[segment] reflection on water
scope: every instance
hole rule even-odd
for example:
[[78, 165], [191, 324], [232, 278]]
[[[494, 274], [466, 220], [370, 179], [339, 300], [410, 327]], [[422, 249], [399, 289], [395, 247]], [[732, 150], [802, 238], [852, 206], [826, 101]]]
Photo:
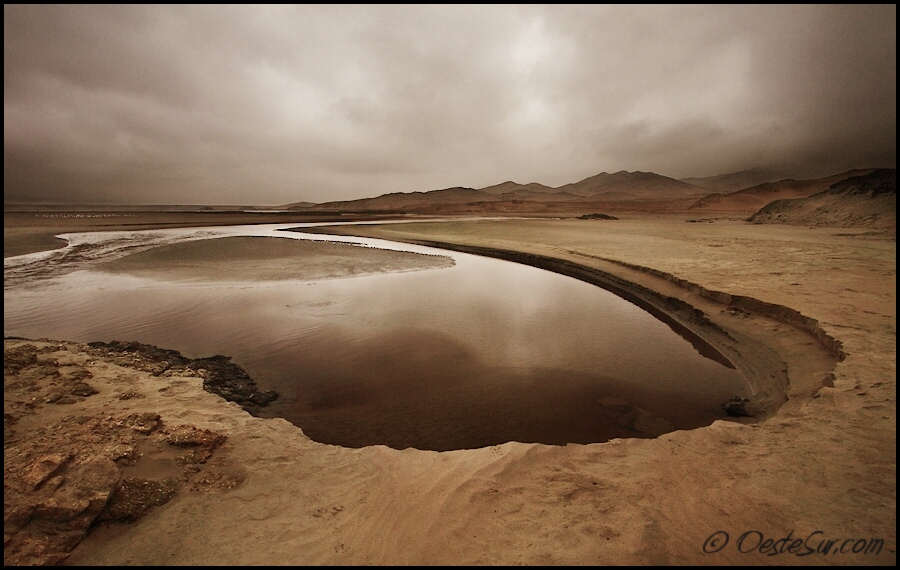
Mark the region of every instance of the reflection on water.
[[[602, 289], [573, 279], [514, 263], [442, 251], [456, 260], [455, 267], [314, 281], [200, 283], [165, 282], [82, 269], [39, 282], [28, 280], [4, 291], [4, 334], [88, 341], [131, 340], [176, 349], [190, 357], [229, 354], [257, 380], [261, 390], [275, 389], [283, 396], [265, 412], [291, 420], [315, 441], [356, 447], [375, 444], [438, 450], [478, 447], [512, 441], [554, 444], [602, 442], [614, 437], [645, 437], [672, 430], [696, 427], [726, 418], [719, 405], [730, 397], [747, 393], [737, 372], [700, 356], [686, 340], [640, 309]], [[219, 229], [221, 235], [275, 235], [275, 225]], [[168, 241], [197, 235], [173, 230], [154, 233]], [[436, 253], [433, 249], [397, 244], [400, 249]], [[105, 247], [98, 260], [114, 254], [115, 248]]]

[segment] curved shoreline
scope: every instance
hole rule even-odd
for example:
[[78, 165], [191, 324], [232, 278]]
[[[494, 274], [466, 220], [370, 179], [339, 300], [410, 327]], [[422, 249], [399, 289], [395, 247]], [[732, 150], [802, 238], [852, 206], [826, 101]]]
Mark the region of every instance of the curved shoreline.
[[843, 343], [823, 330], [818, 321], [786, 306], [766, 302], [747, 296], [736, 295], [714, 290], [710, 290], [690, 281], [678, 277], [666, 272], [614, 259], [598, 257], [598, 259], [628, 267], [660, 277], [716, 302], [741, 309], [785, 323], [814, 335], [825, 348], [831, 351], [838, 362], [843, 361], [847, 355], [843, 349]]
[[[751, 390], [751, 399], [742, 406], [747, 415], [761, 419], [770, 418], [789, 397], [791, 387], [786, 360], [781, 355], [763, 354], [768, 351], [761, 345], [748, 346], [748, 338], [736, 339], [733, 332], [713, 320], [710, 313], [674, 295], [668, 295], [654, 288], [601, 269], [559, 258], [530, 252], [441, 241], [390, 236], [386, 240], [489, 257], [532, 266], [574, 278], [603, 288], [647, 311], [689, 342], [704, 356], [741, 372]], [[822, 378], [820, 387], [830, 385], [835, 365], [846, 358], [841, 341], [826, 333], [817, 321], [789, 307], [765, 302], [748, 296], [733, 295], [719, 291], [713, 291], [665, 272], [613, 259], [596, 256], [587, 256], [598, 261], [623, 267], [672, 284], [683, 290], [700, 296], [724, 313], [728, 311], [741, 317], [752, 316], [786, 324], [804, 335], [811, 335], [831, 358], [830, 374]], [[335, 233], [336, 226], [289, 229], [283, 230], [301, 233], [353, 235], [360, 237], [375, 237], [356, 233], [345, 225]], [[574, 255], [585, 255], [570, 251]]]
[[[835, 365], [846, 357], [842, 343], [824, 331], [817, 321], [789, 307], [765, 302], [752, 297], [736, 295], [709, 289], [666, 272], [614, 259], [567, 250], [563, 253], [586, 259], [587, 263], [532, 252], [437, 240], [374, 236], [382, 239], [494, 258], [527, 265], [564, 275], [601, 287], [645, 310], [691, 344], [702, 355], [741, 373], [750, 389], [751, 397], [744, 407], [748, 414], [759, 419], [770, 417], [789, 397], [792, 387], [788, 377], [786, 360], [762, 342], [747, 337], [735, 338], [734, 333], [714, 312], [729, 312], [740, 317], [751, 316], [786, 324], [803, 334], [811, 334], [830, 357], [829, 373], [813, 384], [804, 381], [805, 394], [830, 384]], [[344, 225], [281, 229], [298, 233], [351, 235], [364, 237], [368, 235], [360, 226]], [[674, 285], [680, 292], [690, 293], [711, 304], [703, 307], [678, 292], [666, 291], [662, 284]], [[617, 268], [622, 268], [634, 274], [624, 276]], [[598, 268], [598, 264], [606, 265], [605, 269]]]
[[[864, 564], [896, 564], [896, 363], [895, 244], [864, 249], [846, 238], [831, 239], [820, 249], [820, 232], [777, 228], [771, 241], [740, 241], [746, 234], [706, 234], [661, 250], [659, 240], [620, 250], [616, 238], [578, 252], [578, 239], [510, 242], [523, 235], [503, 228], [504, 238], [475, 243], [520, 248], [600, 268], [698, 308], [733, 337], [746, 353], [748, 336], [770, 341], [786, 334], [794, 352], [782, 351], [790, 366], [789, 400], [773, 418], [750, 424], [720, 421], [701, 429], [676, 431], [654, 439], [623, 439], [603, 444], [556, 446], [511, 443], [488, 448], [439, 453], [374, 446], [355, 450], [315, 443], [287, 421], [260, 419], [203, 390], [199, 378], [157, 376], [119, 366], [66, 343], [66, 351], [39, 343], [38, 362], [21, 381], [23, 413], [6, 419], [13, 431], [41, 442], [60, 425], [41, 414], [66, 414], [87, 424], [71, 421], [64, 425], [94, 439], [93, 425], [149, 441], [152, 426], [129, 423], [152, 412], [167, 430], [185, 424], [228, 437], [216, 455], [168, 502], [134, 525], [112, 527], [96, 526], [65, 562], [77, 565], [167, 564], [202, 565], [213, 559], [236, 565], [296, 564], [607, 564]], [[861, 554], [833, 551], [795, 559], [796, 554], [739, 550], [735, 543], [744, 532], [773, 540], [790, 536], [815, 546], [853, 538], [878, 548]], [[681, 274], [713, 290], [736, 291], [785, 304], [785, 321], [714, 301], [675, 282]], [[101, 392], [69, 406], [32, 404], [35, 393], [25, 381], [37, 381], [44, 394], [59, 389], [60, 376], [36, 376], [57, 366], [66, 382], [84, 378]], [[79, 451], [37, 491], [62, 493], [86, 480], [77, 473], [102, 466]], [[843, 362], [813, 332], [777, 323], [815, 314], [824, 333], [832, 331], [847, 350]], [[702, 548], [712, 537], [731, 536], [730, 544], [712, 554]], [[619, 255], [650, 267], [646, 272], [600, 255]], [[46, 503], [35, 516], [61, 516], [60, 504]], [[834, 386], [820, 388], [825, 370], [834, 370]], [[706, 264], [691, 261], [723, 243]], [[666, 225], [653, 236], [683, 238]], [[98, 454], [120, 453], [106, 438]], [[60, 534], [67, 550], [73, 547], [72, 532]], [[781, 250], [786, 239], [802, 253]], [[61, 449], [48, 448], [50, 467]], [[54, 563], [69, 555], [50, 551]], [[772, 342], [774, 356], [785, 346]]]

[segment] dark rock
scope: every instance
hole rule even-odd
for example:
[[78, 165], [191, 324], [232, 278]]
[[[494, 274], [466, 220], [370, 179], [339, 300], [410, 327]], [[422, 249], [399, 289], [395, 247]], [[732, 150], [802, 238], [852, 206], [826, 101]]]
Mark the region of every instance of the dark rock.
[[590, 214], [586, 214], [578, 217], [578, 219], [587, 220], [599, 219], [602, 220], [618, 220], [618, 218], [613, 216], [600, 213], [592, 213]]
[[135, 342], [113, 341], [109, 343], [95, 342], [88, 344], [93, 354], [109, 358], [116, 364], [150, 372], [157, 376], [183, 375], [203, 378], [203, 389], [238, 404], [247, 412], [256, 415], [259, 410], [279, 397], [276, 391], [259, 392], [255, 382], [241, 367], [231, 361], [230, 357], [220, 355], [196, 359], [188, 359], [176, 351]]
[[273, 391], [266, 391], [264, 392], [254, 392], [250, 399], [251, 402], [260, 406], [266, 406], [270, 403], [276, 400], [279, 396], [277, 392]]
[[752, 417], [752, 415], [747, 408], [750, 401], [748, 399], [735, 396], [721, 405], [728, 416], [737, 417]]

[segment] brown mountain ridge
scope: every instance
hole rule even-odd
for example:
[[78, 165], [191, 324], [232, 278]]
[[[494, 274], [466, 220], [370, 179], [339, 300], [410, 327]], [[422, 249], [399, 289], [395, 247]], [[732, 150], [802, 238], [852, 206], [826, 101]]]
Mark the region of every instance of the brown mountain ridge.
[[[589, 177], [581, 181], [554, 188], [537, 183], [521, 184], [510, 181], [480, 189], [457, 187], [423, 192], [391, 193], [371, 198], [323, 203], [312, 206], [296, 204], [285, 205], [284, 209], [307, 209], [333, 211], [386, 211], [429, 212], [436, 210], [443, 212], [456, 211], [465, 212], [482, 206], [487, 210], [516, 211], [533, 211], [545, 209], [540, 203], [568, 204], [567, 209], [587, 209], [597, 202], [617, 202], [637, 200], [666, 200], [688, 198], [695, 200], [703, 196], [708, 190], [651, 172], [631, 172], [621, 171], [613, 174], [603, 173]], [[506, 202], [499, 207], [491, 203]]]
[[832, 184], [828, 189], [803, 198], [777, 200], [771, 202], [750, 217], [748, 221], [759, 223], [773, 223], [832, 227], [862, 227], [896, 231], [896, 169], [879, 169], [863, 175], [850, 177]]
[[738, 215], [750, 215], [772, 202], [776, 200], [802, 198], [824, 191], [836, 183], [854, 176], [858, 176], [872, 173], [873, 169], [853, 170], [819, 179], [803, 180], [797, 180], [787, 179], [776, 182], [766, 182], [728, 194], [714, 193], [703, 197], [691, 206], [691, 210], [696, 212]]
[[784, 179], [764, 182], [730, 193], [709, 193], [709, 189], [690, 183], [684, 180], [711, 181], [721, 185], [735, 184], [739, 180], [757, 179], [769, 172], [760, 169], [705, 179], [676, 179], [650, 172], [634, 171], [605, 172], [554, 188], [536, 182], [525, 184], [509, 181], [479, 189], [456, 187], [420, 192], [396, 192], [370, 198], [312, 204], [301, 202], [285, 205], [283, 209], [308, 211], [437, 214], [548, 214], [563, 213], [580, 214], [603, 211], [620, 212], [673, 212], [748, 217], [774, 201], [808, 197], [826, 190], [846, 179], [872, 173], [875, 169], [853, 170], [818, 179], [804, 180]]

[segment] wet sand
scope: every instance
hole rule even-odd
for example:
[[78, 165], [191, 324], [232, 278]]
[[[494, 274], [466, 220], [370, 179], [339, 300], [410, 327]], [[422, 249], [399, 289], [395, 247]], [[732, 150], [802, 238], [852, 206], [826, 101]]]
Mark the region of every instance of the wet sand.
[[328, 279], [376, 273], [408, 271], [453, 266], [451, 257], [370, 248], [343, 243], [264, 237], [226, 237], [184, 242], [153, 248], [98, 265], [99, 270], [165, 280], [259, 281]]
[[[166, 425], [189, 424], [228, 436], [211, 469], [236, 485], [183, 491], [133, 524], [96, 528], [67, 558], [69, 564], [544, 564], [896, 564], [896, 246], [891, 236], [848, 230], [752, 225], [726, 220], [698, 226], [677, 218], [637, 217], [617, 221], [528, 220], [394, 226], [359, 230], [388, 239], [428, 240], [543, 255], [600, 270], [671, 299], [673, 308], [689, 304], [730, 335], [747, 366], [770, 370], [782, 362], [787, 385], [775, 377], [761, 392], [782, 387], [785, 401], [763, 421], [748, 426], [728, 421], [650, 439], [621, 439], [602, 444], [555, 446], [510, 443], [481, 449], [447, 452], [399, 451], [380, 446], [352, 449], [316, 444], [286, 421], [255, 418], [203, 390], [199, 378], [160, 377], [89, 355], [79, 345], [51, 346], [44, 357], [85, 367], [99, 393], [70, 404], [69, 414], [111, 417], [149, 410], [158, 412]], [[819, 327], [821, 336], [793, 318], [793, 313], [765, 314], [773, 305], [791, 309]], [[739, 298], [753, 298], [764, 305], [733, 304]], [[125, 390], [142, 394], [143, 398], [120, 399]], [[34, 417], [57, 406], [33, 406]]]
[[78, 232], [140, 230], [251, 224], [292, 223], [298, 222], [372, 220], [386, 217], [374, 215], [303, 213], [292, 212], [186, 211], [139, 211], [135, 210], [117, 211], [109, 208], [103, 211], [86, 211], [82, 210], [62, 211], [55, 209], [43, 211], [18, 211], [4, 212], [4, 258], [65, 247], [67, 242], [54, 236], [60, 234]]

